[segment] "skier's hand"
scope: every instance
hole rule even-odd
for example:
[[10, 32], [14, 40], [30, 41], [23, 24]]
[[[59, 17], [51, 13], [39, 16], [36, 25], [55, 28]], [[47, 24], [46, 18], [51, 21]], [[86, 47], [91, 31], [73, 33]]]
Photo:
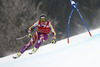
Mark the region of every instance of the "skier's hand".
[[51, 43], [55, 44], [56, 43], [56, 39], [53, 38], [51, 42]]
[[30, 33], [28, 33], [27, 37], [30, 38], [32, 37], [32, 34]]

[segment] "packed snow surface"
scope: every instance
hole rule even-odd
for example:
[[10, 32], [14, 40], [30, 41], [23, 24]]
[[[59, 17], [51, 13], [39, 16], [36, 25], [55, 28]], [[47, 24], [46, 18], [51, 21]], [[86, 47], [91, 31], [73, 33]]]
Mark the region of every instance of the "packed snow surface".
[[36, 53], [32, 55], [29, 55], [29, 52], [32, 50], [27, 50], [22, 56], [17, 59], [14, 59], [12, 58], [15, 54], [9, 56], [3, 57], [5, 58], [0, 58], [0, 67], [100, 67], [100, 29], [96, 29], [91, 31], [92, 37], [90, 37], [88, 32], [83, 33], [72, 37], [70, 37], [70, 42], [68, 45], [67, 40], [68, 39], [64, 39], [59, 41], [58, 40], [56, 44], [48, 44], [45, 46], [40, 47]]

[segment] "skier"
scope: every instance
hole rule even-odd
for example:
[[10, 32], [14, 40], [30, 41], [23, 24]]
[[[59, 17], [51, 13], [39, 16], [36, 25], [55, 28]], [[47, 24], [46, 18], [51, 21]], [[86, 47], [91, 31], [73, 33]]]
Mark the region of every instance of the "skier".
[[[28, 37], [32, 38], [31, 39], [30, 42], [29, 42], [25, 45], [24, 46], [13, 58], [15, 59], [19, 57], [32, 45], [36, 42], [37, 42], [35, 46], [29, 54], [31, 54], [35, 53], [40, 46], [42, 42], [45, 42], [48, 38], [50, 30], [51, 31], [53, 35], [53, 38], [51, 42], [54, 43], [56, 43], [56, 33], [50, 21], [48, 21], [45, 14], [41, 14], [40, 16], [40, 20], [39, 20], [32, 25], [28, 30]], [[35, 28], [38, 27], [38, 31], [36, 32], [34, 36], [32, 36], [31, 31]]]

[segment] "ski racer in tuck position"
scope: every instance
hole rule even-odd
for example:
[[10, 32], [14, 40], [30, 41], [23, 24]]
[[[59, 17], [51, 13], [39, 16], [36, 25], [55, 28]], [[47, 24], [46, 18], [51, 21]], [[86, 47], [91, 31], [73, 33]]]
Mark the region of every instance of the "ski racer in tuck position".
[[[36, 42], [37, 42], [35, 46], [29, 54], [31, 54], [35, 53], [40, 46], [42, 42], [45, 42], [48, 38], [50, 31], [52, 32], [53, 36], [53, 38], [51, 42], [54, 43], [56, 43], [56, 33], [53, 27], [53, 26], [49, 20], [48, 22], [46, 15], [45, 14], [41, 14], [40, 17], [40, 19], [31, 26], [28, 30], [28, 37], [30, 37], [31, 38], [29, 42], [25, 45], [24, 46], [15, 56], [12, 57], [15, 59], [19, 57], [32, 45]], [[35, 28], [38, 27], [38, 31], [36, 32], [34, 36], [32, 36], [31, 31]]]

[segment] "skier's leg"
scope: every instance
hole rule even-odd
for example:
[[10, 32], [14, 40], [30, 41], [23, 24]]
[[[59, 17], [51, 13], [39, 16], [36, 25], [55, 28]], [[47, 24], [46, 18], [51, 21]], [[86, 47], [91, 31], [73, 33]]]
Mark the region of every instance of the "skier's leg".
[[44, 42], [48, 39], [48, 35], [46, 34], [42, 34], [38, 33], [38, 38], [37, 42], [35, 46], [31, 52], [32, 53], [28, 53], [31, 54], [35, 53], [40, 46], [42, 42]]
[[44, 37], [42, 35], [37, 41], [36, 45], [35, 46], [31, 52], [29, 53], [30, 55], [36, 52], [39, 47], [43, 41], [44, 39]]
[[38, 49], [43, 41], [44, 39], [44, 37], [42, 35], [39, 40], [38, 38], [37, 44], [36, 42], [35, 48], [37, 48]]
[[25, 52], [28, 48], [36, 42], [37, 38], [37, 33], [35, 33], [35, 35], [31, 38], [30, 42], [25, 45], [16, 55], [17, 56], [12, 57], [15, 59], [21, 56], [21, 54]]
[[20, 51], [22, 53], [24, 53], [32, 44], [32, 42], [30, 42], [25, 45], [24, 46]]
[[25, 45], [20, 51], [22, 53], [23, 53], [32, 45], [36, 42], [37, 38], [37, 33], [35, 33], [35, 35], [31, 38], [30, 42]]
[[30, 55], [36, 52], [39, 47], [40, 47], [41, 43], [46, 41], [48, 39], [48, 35], [46, 34], [44, 34], [38, 33], [38, 39], [36, 44], [32, 51], [29, 53]]
[[39, 34], [37, 43], [36, 43], [35, 47], [38, 49], [40, 47], [41, 43], [46, 41], [48, 39], [48, 35], [46, 34]]

